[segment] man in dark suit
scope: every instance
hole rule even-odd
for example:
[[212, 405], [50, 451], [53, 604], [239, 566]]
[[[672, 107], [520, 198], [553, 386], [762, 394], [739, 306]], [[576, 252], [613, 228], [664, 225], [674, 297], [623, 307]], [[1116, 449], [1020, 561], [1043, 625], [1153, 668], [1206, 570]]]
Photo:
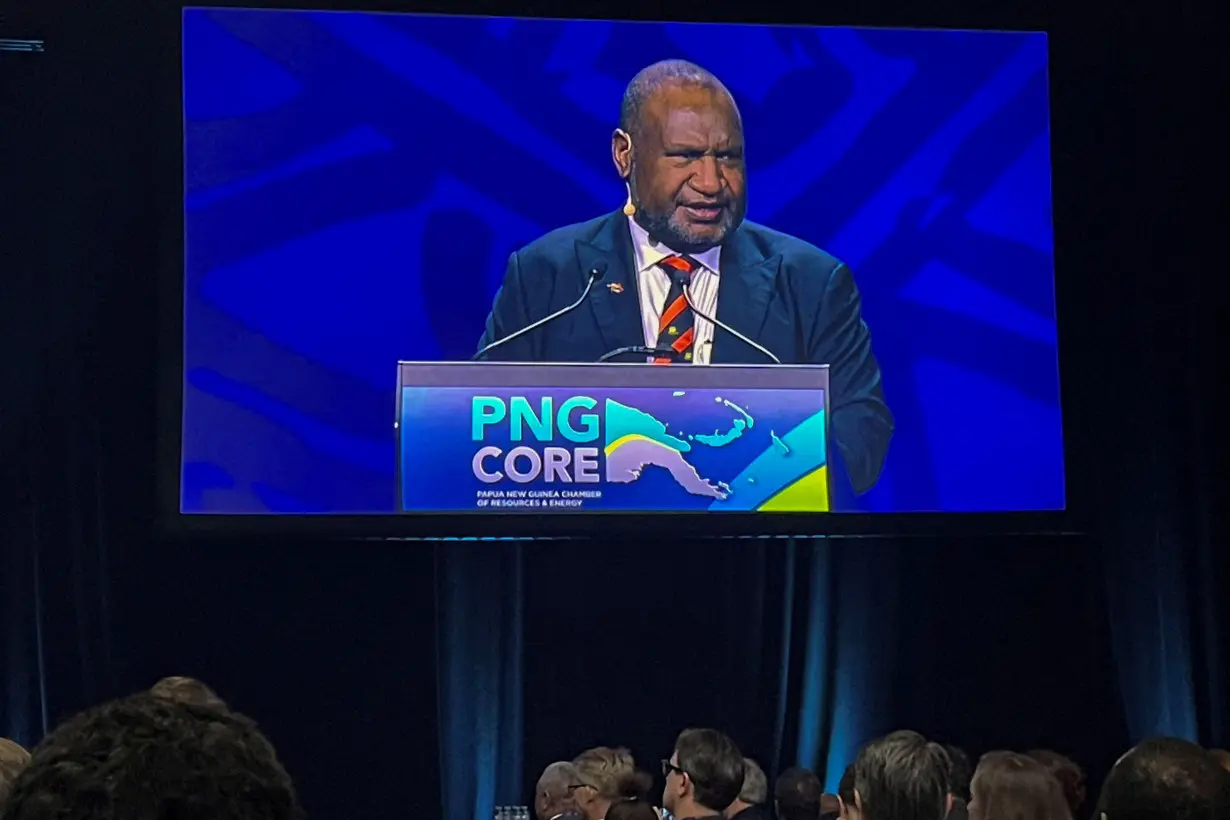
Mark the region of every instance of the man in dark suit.
[[[861, 313], [861, 299], [847, 266], [803, 240], [746, 221], [746, 184], [741, 117], [732, 95], [715, 76], [690, 62], [671, 60], [642, 69], [627, 87], [612, 144], [613, 161], [629, 192], [623, 211], [555, 230], [513, 254], [492, 308], [480, 348], [576, 301], [593, 270], [605, 271], [584, 306], [492, 352], [489, 358], [510, 361], [593, 362], [612, 350], [635, 345], [674, 351], [654, 362], [766, 364], [765, 354], [696, 314], [712, 316], [766, 348], [786, 363], [830, 365], [832, 434], [855, 492], [870, 490], [880, 475], [894, 422], [884, 400], [879, 369]], [[683, 292], [684, 281], [697, 313], [688, 308]]]

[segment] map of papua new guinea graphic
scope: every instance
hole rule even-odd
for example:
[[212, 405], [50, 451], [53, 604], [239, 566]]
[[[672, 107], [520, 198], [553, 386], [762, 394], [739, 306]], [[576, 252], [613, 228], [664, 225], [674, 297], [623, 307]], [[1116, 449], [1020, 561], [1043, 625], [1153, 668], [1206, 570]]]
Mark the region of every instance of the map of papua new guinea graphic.
[[[722, 501], [729, 497], [732, 488], [724, 482], [713, 482], [701, 476], [695, 467], [684, 458], [683, 453], [691, 451], [691, 443], [668, 434], [666, 424], [649, 414], [608, 398], [605, 404], [606, 432], [606, 477], [609, 482], [630, 483], [639, 479], [647, 466], [655, 466], [666, 469], [678, 484], [689, 493]], [[724, 432], [715, 431], [712, 435], [698, 434], [690, 438], [706, 446], [721, 447], [735, 440], [754, 425], [754, 419], [744, 410], [731, 402], [719, 398], [715, 400], [743, 416], [734, 420], [731, 428]]]

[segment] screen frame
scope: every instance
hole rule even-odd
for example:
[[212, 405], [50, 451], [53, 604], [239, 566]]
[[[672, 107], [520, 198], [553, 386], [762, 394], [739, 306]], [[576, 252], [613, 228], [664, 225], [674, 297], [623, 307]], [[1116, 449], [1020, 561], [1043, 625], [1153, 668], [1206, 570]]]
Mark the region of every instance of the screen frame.
[[1090, 217], [1080, 211], [1077, 159], [1065, 149], [1066, 137], [1080, 126], [1080, 104], [1060, 92], [1054, 77], [1076, 77], [1083, 59], [1078, 39], [1043, 10], [904, 10], [843, 0], [825, 8], [823, 17], [758, 8], [757, 16], [733, 15], [719, 8], [673, 16], [679, 21], [966, 30], [1038, 31], [1047, 34], [1050, 124], [1053, 248], [1066, 507], [1062, 510], [984, 512], [798, 513], [638, 513], [593, 511], [546, 516], [523, 513], [478, 514], [397, 513], [361, 515], [207, 514], [181, 512], [184, 395], [185, 135], [182, 47], [184, 9], [247, 8], [270, 10], [328, 10], [562, 19], [661, 20], [657, 5], [636, 0], [602, 15], [578, 14], [574, 3], [552, 2], [537, 5], [532, 15], [507, 0], [468, 0], [465, 11], [448, 4], [368, 0], [359, 8], [343, 8], [340, 2], [266, 0], [243, 4], [201, 1], [163, 5], [152, 18], [154, 33], [162, 45], [156, 109], [160, 133], [158, 213], [159, 225], [159, 382], [157, 440], [157, 532], [170, 539], [300, 536], [373, 540], [463, 539], [508, 540], [637, 536], [652, 525], [654, 534], [721, 538], [963, 536], [982, 534], [1070, 534], [1088, 530], [1087, 490], [1073, 480], [1081, 449], [1065, 388], [1065, 317], [1073, 283], [1060, 275]]

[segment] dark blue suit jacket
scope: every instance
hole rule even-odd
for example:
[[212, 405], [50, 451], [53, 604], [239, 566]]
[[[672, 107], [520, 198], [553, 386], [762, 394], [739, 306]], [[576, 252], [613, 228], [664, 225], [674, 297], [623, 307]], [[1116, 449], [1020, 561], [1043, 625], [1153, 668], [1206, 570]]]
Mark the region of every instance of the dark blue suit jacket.
[[[855, 492], [868, 490], [880, 475], [894, 423], [883, 397], [879, 367], [871, 349], [871, 336], [861, 318], [861, 299], [848, 268], [829, 254], [797, 238], [746, 221], [726, 240], [721, 252], [717, 318], [773, 351], [785, 363], [830, 365], [832, 433]], [[502, 287], [496, 295], [480, 348], [576, 301], [593, 266], [604, 263], [607, 271], [583, 305], [573, 312], [490, 353], [491, 360], [590, 363], [615, 348], [645, 344], [631, 236], [626, 217], [619, 212], [551, 232], [511, 255]], [[718, 328], [709, 355], [713, 363], [764, 364], [764, 355]]]

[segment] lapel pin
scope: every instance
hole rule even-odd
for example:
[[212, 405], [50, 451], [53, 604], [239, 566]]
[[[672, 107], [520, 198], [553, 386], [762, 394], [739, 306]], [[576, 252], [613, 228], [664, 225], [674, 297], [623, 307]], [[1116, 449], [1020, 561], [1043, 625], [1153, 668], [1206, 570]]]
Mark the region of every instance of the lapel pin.
[[621, 294], [624, 289], [623, 284], [619, 282], [613, 282], [607, 284], [608, 290], [613, 294]]

